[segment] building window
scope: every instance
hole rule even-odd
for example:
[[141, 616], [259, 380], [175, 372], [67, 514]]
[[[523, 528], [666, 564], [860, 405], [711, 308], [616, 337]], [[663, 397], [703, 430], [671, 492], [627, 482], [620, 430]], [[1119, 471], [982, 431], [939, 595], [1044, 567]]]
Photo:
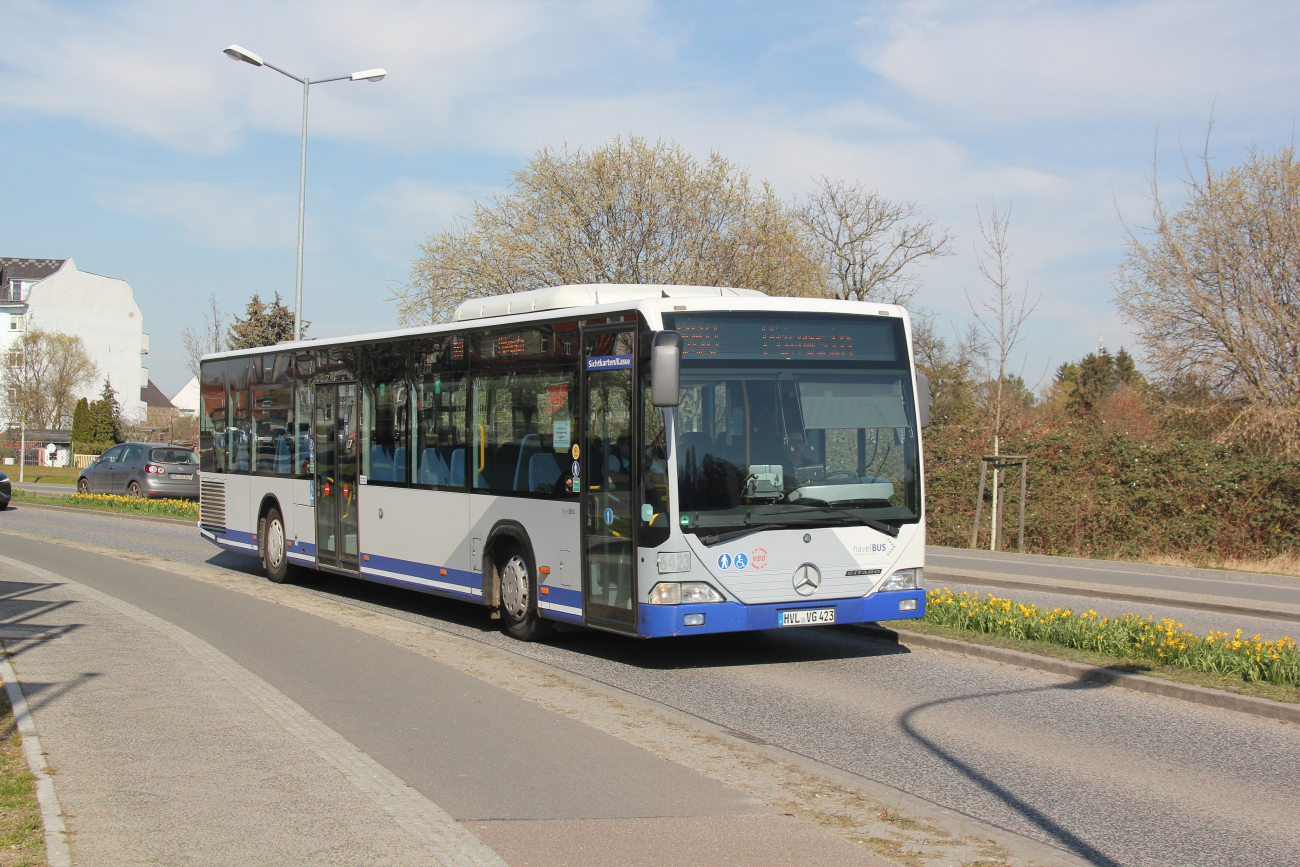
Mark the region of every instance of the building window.
[[24, 317], [19, 314], [10, 315], [10, 331], [25, 331], [24, 324]]
[[3, 288], [0, 288], [0, 301], [21, 302], [25, 300], [29, 294], [30, 285], [35, 281], [30, 281], [15, 279], [10, 279]]

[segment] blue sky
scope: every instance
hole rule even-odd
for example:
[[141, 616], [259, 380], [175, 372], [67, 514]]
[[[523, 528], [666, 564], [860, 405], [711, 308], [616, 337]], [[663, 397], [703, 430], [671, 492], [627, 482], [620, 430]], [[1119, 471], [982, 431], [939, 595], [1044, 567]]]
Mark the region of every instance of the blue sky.
[[381, 83], [336, 82], [313, 88], [309, 139], [304, 307], [315, 337], [389, 328], [397, 321], [387, 286], [405, 279], [418, 242], [509, 185], [510, 175], [540, 146], [595, 146], [620, 133], [675, 140], [701, 157], [715, 149], [789, 197], [806, 192], [817, 174], [859, 180], [892, 198], [914, 201], [956, 235], [956, 255], [924, 267], [916, 303], [936, 313], [947, 332], [968, 321], [966, 291], [981, 292], [974, 251], [977, 204], [1012, 204], [1012, 280], [1043, 300], [1027, 327], [1023, 371], [1030, 384], [1097, 346], [1133, 343], [1111, 302], [1110, 274], [1123, 252], [1119, 213], [1140, 225], [1155, 156], [1169, 181], [1181, 170], [1179, 148], [1199, 150], [1212, 111], [1216, 121], [1211, 150], [1222, 164], [1239, 161], [1252, 142], [1270, 150], [1291, 141], [1300, 104], [1300, 5], [1290, 3], [1137, 2], [1133, 3], [951, 2], [852, 3], [452, 2], [45, 2], [6, 0], [0, 7], [0, 171], [0, 256], [73, 257], [80, 268], [130, 281], [152, 337], [151, 376], [170, 395], [188, 379], [179, 336], [215, 290], [227, 311], [241, 310], [251, 293], [293, 295], [301, 91], [278, 73], [228, 61], [220, 49], [235, 42], [296, 73], [319, 77], [383, 66], [391, 75]]

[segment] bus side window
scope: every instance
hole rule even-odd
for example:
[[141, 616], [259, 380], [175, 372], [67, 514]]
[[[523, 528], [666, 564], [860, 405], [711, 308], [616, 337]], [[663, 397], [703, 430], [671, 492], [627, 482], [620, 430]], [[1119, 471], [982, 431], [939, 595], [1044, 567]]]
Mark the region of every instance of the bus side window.
[[[666, 434], [662, 409], [652, 405], [650, 388], [647, 381], [642, 391], [642, 406], [641, 410], [642, 430], [641, 480], [642, 484], [640, 516], [640, 545], [644, 547], [656, 547], [668, 540], [670, 527]], [[650, 515], [649, 520], [644, 519], [647, 511]]]
[[228, 472], [247, 473], [250, 468], [250, 447], [251, 421], [248, 403], [250, 359], [246, 358], [236, 358], [227, 361], [227, 381], [230, 411], [230, 427], [227, 432], [228, 462]]
[[201, 367], [200, 384], [201, 395], [200, 468], [200, 473], [223, 473], [227, 471], [226, 452], [226, 441], [228, 410], [228, 400], [225, 374], [227, 362], [222, 360], [204, 362]]
[[464, 489], [466, 481], [467, 446], [467, 390], [466, 375], [457, 369], [463, 362], [463, 346], [458, 354], [452, 342], [464, 338], [439, 338], [417, 338], [413, 352], [414, 404], [414, 432], [412, 440], [415, 461], [414, 484], [450, 489]]

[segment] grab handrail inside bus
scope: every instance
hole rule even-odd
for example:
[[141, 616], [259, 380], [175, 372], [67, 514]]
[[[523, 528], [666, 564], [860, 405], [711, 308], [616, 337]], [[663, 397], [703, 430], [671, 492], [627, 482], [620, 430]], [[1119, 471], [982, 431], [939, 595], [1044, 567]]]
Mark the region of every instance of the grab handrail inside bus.
[[479, 437], [479, 460], [477, 471], [479, 474], [485, 469], [485, 429], [483, 424], [477, 424], [474, 426], [478, 429]]

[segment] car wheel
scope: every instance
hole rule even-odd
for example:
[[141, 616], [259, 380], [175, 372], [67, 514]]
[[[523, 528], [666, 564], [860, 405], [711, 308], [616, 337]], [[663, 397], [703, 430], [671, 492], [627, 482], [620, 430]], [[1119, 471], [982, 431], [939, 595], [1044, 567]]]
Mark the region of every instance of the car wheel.
[[83, 476], [78, 480], [77, 487], [79, 494], [90, 494], [90, 487], [89, 480]]
[[133, 498], [143, 498], [144, 495], [138, 482], [134, 480], [127, 484], [126, 492], [126, 496]]
[[552, 624], [541, 618], [539, 613], [536, 574], [531, 553], [518, 543], [512, 541], [503, 546], [501, 566], [496, 567], [501, 591], [501, 618], [503, 630], [511, 636], [524, 641], [538, 641], [550, 636]]
[[284, 583], [288, 580], [290, 570], [287, 557], [286, 536], [283, 519], [277, 508], [272, 508], [259, 523], [258, 541], [261, 548], [263, 567], [270, 581], [277, 583]]

